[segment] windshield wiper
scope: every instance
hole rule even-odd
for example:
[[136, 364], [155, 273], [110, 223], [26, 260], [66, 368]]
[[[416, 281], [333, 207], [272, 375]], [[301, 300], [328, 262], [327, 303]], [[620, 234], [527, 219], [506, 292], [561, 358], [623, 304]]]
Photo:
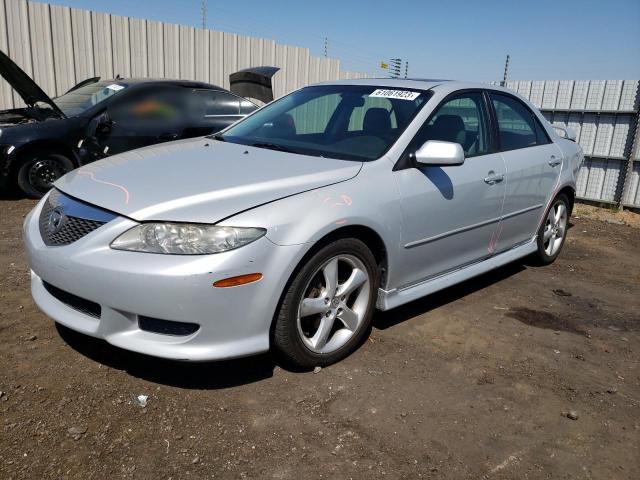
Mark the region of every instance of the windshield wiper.
[[208, 138], [212, 138], [219, 141], [224, 142], [226, 141], [222, 135], [218, 133], [213, 135], [212, 135]]
[[284, 146], [272, 143], [266, 143], [259, 142], [255, 143], [252, 143], [250, 146], [261, 148], [269, 149], [283, 152], [292, 153], [296, 153], [296, 152]]

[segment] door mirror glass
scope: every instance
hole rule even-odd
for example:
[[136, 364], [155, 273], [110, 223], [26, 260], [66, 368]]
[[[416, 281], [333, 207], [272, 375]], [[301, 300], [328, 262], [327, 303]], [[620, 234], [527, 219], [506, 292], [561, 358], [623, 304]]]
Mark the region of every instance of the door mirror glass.
[[463, 164], [465, 159], [463, 147], [458, 143], [435, 140], [427, 140], [415, 153], [415, 161], [420, 165], [435, 165], [450, 166]]

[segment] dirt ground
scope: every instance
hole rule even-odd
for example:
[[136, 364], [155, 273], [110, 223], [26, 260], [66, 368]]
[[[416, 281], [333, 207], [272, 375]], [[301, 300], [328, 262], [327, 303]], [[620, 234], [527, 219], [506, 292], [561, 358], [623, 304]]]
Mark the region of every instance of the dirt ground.
[[[109, 478], [164, 479], [371, 479], [376, 478], [501, 479], [640, 479], [640, 229], [577, 214], [561, 257], [553, 266], [541, 268], [516, 263], [399, 309], [376, 315], [372, 337], [351, 357], [316, 374], [286, 371], [267, 355], [231, 362], [195, 365], [166, 362], [129, 353], [59, 327], [37, 310], [30, 296], [28, 271], [21, 243], [21, 222], [34, 202], [3, 200], [0, 205], [0, 479], [105, 479]], [[138, 406], [137, 395], [148, 395], [147, 407]]]

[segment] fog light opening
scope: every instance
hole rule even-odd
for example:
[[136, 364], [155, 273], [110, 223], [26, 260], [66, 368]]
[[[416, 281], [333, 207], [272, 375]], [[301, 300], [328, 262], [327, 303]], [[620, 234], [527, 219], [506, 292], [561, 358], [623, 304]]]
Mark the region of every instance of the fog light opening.
[[227, 288], [232, 287], [239, 286], [251, 283], [261, 280], [263, 276], [261, 273], [252, 273], [219, 280], [213, 283], [213, 286], [217, 288]]

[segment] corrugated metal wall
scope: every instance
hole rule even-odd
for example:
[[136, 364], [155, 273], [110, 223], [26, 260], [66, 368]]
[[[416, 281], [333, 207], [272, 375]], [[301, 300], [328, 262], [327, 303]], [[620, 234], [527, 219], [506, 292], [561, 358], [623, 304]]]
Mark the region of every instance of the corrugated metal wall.
[[585, 161], [579, 174], [577, 196], [582, 199], [640, 207], [640, 147], [638, 140], [638, 113], [640, 101], [639, 80], [600, 80], [582, 81], [564, 80], [560, 81], [509, 81], [506, 86], [527, 98], [542, 111], [546, 118], [553, 124], [572, 127], [577, 133], [579, 142], [585, 153]]
[[[0, 0], [0, 49], [6, 53], [52, 97], [61, 95], [78, 82], [90, 77], [114, 78], [118, 74], [124, 77], [148, 77], [198, 80], [229, 88], [228, 74], [251, 66], [270, 65], [282, 68], [274, 77], [274, 94], [278, 97], [307, 84], [343, 78], [362, 78], [364, 74], [342, 71], [338, 59], [311, 56], [308, 49], [278, 44], [270, 40], [141, 19], [137, 19], [23, 0]], [[10, 108], [21, 105], [21, 100], [4, 81], [0, 80], [0, 108]]]

